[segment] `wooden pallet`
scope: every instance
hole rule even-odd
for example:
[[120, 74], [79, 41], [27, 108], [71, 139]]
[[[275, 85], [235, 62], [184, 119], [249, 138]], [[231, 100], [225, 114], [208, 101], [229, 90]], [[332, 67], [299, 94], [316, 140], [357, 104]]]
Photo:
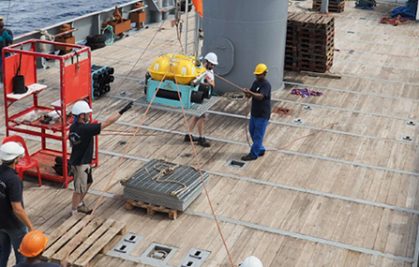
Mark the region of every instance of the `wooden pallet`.
[[332, 66], [334, 53], [334, 38], [335, 34], [334, 25], [334, 17], [317, 14], [301, 13], [290, 13], [288, 17], [288, 22], [286, 43], [284, 64], [284, 68], [287, 70], [297, 71], [304, 70], [318, 72], [323, 72], [328, 70]]
[[332, 30], [334, 27], [334, 21], [333, 17], [331, 17], [327, 20], [326, 21], [322, 15], [319, 16], [321, 17], [315, 17], [311, 20], [306, 21], [304, 22], [300, 22], [299, 24], [299, 28], [300, 26], [301, 30], [309, 30], [313, 29], [326, 32]]
[[317, 32], [300, 32], [298, 38], [299, 36], [299, 40], [303, 42], [310, 41], [324, 42], [328, 42], [332, 40], [334, 40], [334, 32], [328, 33], [328, 34]]
[[332, 51], [334, 51], [334, 46], [332, 45], [334, 44], [325, 46], [320, 44], [313, 44], [309, 45], [300, 46], [299, 50], [301, 54], [309, 53], [320, 54], [328, 54]]
[[174, 220], [176, 219], [178, 215], [178, 211], [176, 210], [167, 208], [162, 206], [158, 206], [147, 203], [141, 201], [131, 200], [127, 200], [127, 201], [124, 206], [127, 210], [132, 210], [134, 207], [139, 208], [145, 209], [147, 213], [147, 215], [151, 215], [151, 216], [158, 212], [159, 213], [166, 213], [170, 219]]
[[321, 53], [309, 52], [304, 52], [302, 51], [299, 55], [301, 61], [316, 59], [323, 60], [333, 59], [334, 55], [334, 51], [325, 51]]
[[285, 64], [284, 66], [285, 70], [294, 71], [300, 71], [301, 69], [299, 65], [293, 64]]
[[[345, 1], [343, 0], [336, 0], [334, 1], [330, 0], [329, 3], [328, 10], [329, 12], [338, 13], [342, 13], [344, 10], [345, 5]], [[313, 0], [313, 4], [312, 9], [315, 11], [320, 11], [321, 7], [321, 0]]]
[[299, 30], [299, 36], [319, 37], [321, 38], [330, 37], [334, 37], [334, 28], [329, 29], [327, 30], [312, 28], [303, 28]]
[[100, 253], [104, 252], [106, 246], [115, 238], [125, 233], [125, 224], [109, 219], [104, 219], [88, 215], [87, 216], [77, 215], [70, 218], [49, 235], [49, 240], [47, 249], [42, 254], [44, 260], [55, 262], [60, 262], [65, 259], [68, 263], [68, 266], [74, 266], [83, 267], [88, 266], [91, 260]]
[[331, 66], [332, 66], [332, 62], [322, 63], [321, 64], [313, 62], [305, 62], [300, 64], [300, 70], [305, 71], [316, 72], [323, 73], [329, 70], [330, 70]]

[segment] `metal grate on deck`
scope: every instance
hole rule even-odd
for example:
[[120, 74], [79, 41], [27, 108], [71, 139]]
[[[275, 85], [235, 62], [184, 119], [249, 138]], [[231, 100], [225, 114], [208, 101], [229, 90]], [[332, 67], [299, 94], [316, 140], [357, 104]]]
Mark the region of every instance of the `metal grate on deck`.
[[128, 180], [124, 184], [124, 198], [129, 199], [146, 202], [154, 205], [158, 205], [173, 209], [184, 211], [199, 195], [202, 191], [202, 181], [206, 182], [208, 178], [208, 174], [204, 173], [202, 178], [200, 178], [200, 172], [189, 166], [178, 165], [168, 162], [154, 159], [141, 168]]

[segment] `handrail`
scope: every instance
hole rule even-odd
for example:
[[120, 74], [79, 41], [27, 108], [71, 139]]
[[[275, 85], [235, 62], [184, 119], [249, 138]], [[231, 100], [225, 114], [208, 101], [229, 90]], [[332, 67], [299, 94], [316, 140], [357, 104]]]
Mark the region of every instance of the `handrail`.
[[144, 6], [130, 10], [130, 11], [127, 12], [129, 13], [136, 12], [144, 10], [149, 6], [146, 5]]
[[55, 35], [51, 35], [55, 38], [71, 33], [78, 30], [79, 29], [71, 29], [57, 34]]

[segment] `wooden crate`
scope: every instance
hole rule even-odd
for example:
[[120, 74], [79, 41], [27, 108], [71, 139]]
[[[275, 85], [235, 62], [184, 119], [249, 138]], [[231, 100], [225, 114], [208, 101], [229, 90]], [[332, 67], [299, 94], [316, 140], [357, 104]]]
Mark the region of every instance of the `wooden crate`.
[[146, 13], [144, 11], [140, 11], [138, 12], [134, 12], [130, 14], [130, 18], [131, 22], [137, 23], [136, 24], [136, 28], [139, 29], [144, 27], [144, 24], [146, 20]]
[[104, 252], [105, 247], [115, 238], [125, 233], [125, 224], [109, 219], [104, 219], [88, 215], [87, 216], [77, 215], [70, 218], [49, 235], [49, 240], [47, 249], [42, 254], [43, 259], [54, 262], [61, 262], [62, 260], [66, 260], [70, 266], [74, 266], [83, 267], [88, 266], [91, 260], [100, 253]]
[[176, 219], [178, 215], [178, 211], [161, 206], [158, 206], [146, 203], [141, 201], [131, 200], [127, 200], [126, 204], [123, 206], [128, 210], [132, 210], [134, 207], [139, 208], [145, 209], [147, 213], [147, 215], [153, 215], [157, 212], [159, 213], [163, 213], [167, 214], [170, 219], [174, 220]]
[[121, 23], [117, 23], [113, 21], [108, 23], [113, 27], [114, 33], [115, 35], [119, 35], [125, 32], [130, 30], [131, 28], [131, 20], [127, 19], [124, 19]]
[[[62, 36], [58, 37], [54, 40], [57, 42], [68, 44], [75, 44], [76, 40], [74, 36]], [[65, 46], [55, 45], [55, 49], [58, 50], [60, 50], [66, 53], [72, 51], [72, 47]]]

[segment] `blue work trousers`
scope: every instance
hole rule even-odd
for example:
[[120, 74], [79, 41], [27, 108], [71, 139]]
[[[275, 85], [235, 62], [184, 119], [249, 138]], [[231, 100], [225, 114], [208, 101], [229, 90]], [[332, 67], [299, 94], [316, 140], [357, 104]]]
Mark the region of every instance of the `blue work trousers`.
[[252, 147], [250, 152], [253, 156], [258, 157], [263, 153], [265, 152], [265, 148], [263, 145], [263, 140], [269, 121], [269, 120], [265, 118], [255, 117], [251, 116], [250, 118], [249, 127], [250, 136], [251, 136], [253, 143]]
[[7, 267], [8, 258], [11, 252], [11, 248], [13, 247], [16, 259], [16, 264], [27, 261], [25, 257], [19, 253], [18, 249], [23, 238], [27, 232], [27, 228], [25, 227], [15, 229], [0, 229], [0, 267]]

